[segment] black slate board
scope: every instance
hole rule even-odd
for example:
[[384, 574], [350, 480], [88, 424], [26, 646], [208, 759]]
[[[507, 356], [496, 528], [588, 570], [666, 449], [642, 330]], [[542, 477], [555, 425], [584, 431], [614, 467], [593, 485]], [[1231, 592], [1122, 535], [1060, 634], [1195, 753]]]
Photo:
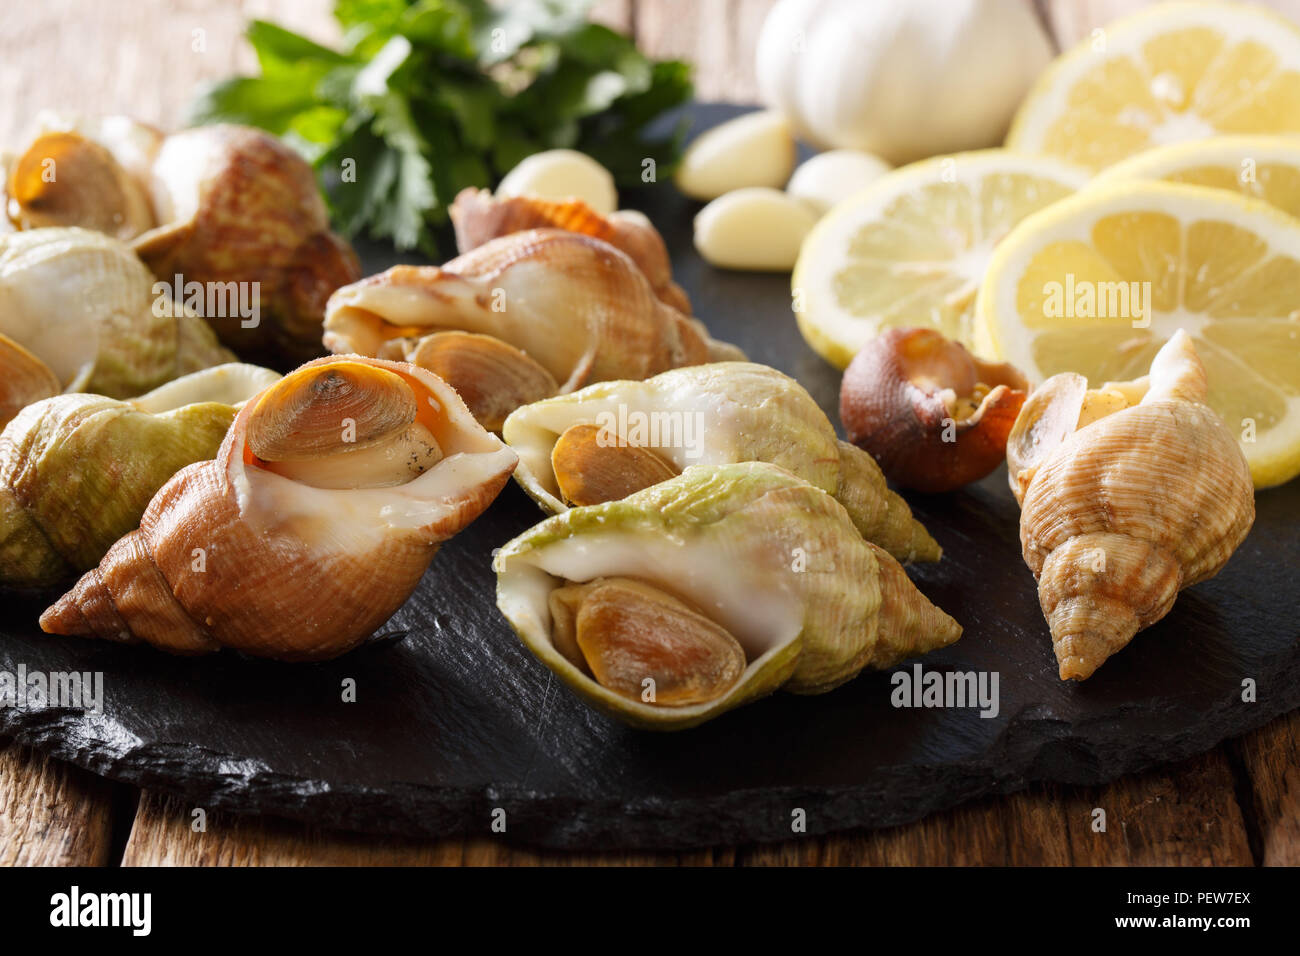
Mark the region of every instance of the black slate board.
[[[0, 733], [112, 778], [183, 795], [196, 807], [285, 816], [329, 826], [412, 835], [489, 834], [494, 808], [505, 809], [508, 839], [556, 847], [680, 847], [790, 838], [793, 810], [804, 809], [809, 833], [901, 823], [982, 794], [1013, 791], [1039, 779], [1088, 784], [1202, 751], [1300, 705], [1300, 482], [1258, 495], [1258, 520], [1248, 540], [1218, 577], [1182, 594], [1172, 613], [1082, 684], [1060, 683], [1032, 577], [1020, 560], [1016, 507], [1000, 471], [978, 485], [947, 497], [911, 497], [913, 508], [946, 550], [943, 562], [911, 572], [924, 592], [966, 627], [962, 641], [925, 659], [926, 670], [998, 671], [1001, 713], [987, 720], [972, 709], [894, 709], [889, 673], [868, 674], [821, 698], [777, 695], [683, 734], [659, 735], [626, 729], [580, 704], [513, 636], [494, 607], [490, 551], [542, 517], [513, 483], [480, 521], [443, 549], [416, 594], [372, 643], [336, 662], [287, 666], [224, 654], [200, 659], [174, 658], [153, 650], [41, 635], [35, 624], [44, 600], [4, 597], [0, 633], [0, 671], [103, 671], [105, 712], [0, 709]], [[690, 246], [690, 220], [696, 208], [664, 184], [642, 198], [675, 253], [675, 273], [716, 335], [742, 345], [751, 357], [794, 374], [832, 415], [839, 376], [805, 347], [789, 314], [787, 277], [723, 273], [703, 265]], [[696, 107], [696, 125], [710, 125], [738, 110], [730, 107]], [[357, 681], [357, 703], [341, 703], [342, 681]], [[1246, 677], [1257, 682], [1258, 702], [1241, 701]], [[371, 272], [395, 261], [381, 251], [366, 263]]]

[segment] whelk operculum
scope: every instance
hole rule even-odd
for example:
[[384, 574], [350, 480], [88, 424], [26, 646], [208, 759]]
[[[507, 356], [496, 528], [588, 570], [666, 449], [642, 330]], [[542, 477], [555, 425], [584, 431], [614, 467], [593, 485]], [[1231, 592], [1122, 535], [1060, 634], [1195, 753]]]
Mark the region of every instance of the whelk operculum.
[[6, 335], [0, 334], [0, 428], [4, 427], [26, 406], [42, 399], [56, 395], [62, 390], [62, 386], [54, 372], [44, 362]]
[[100, 563], [41, 617], [45, 631], [150, 643], [178, 653], [201, 653], [229, 647], [254, 655], [287, 660], [322, 660], [348, 651], [366, 638], [410, 596], [441, 543], [482, 513], [507, 480], [516, 460], [512, 452], [475, 422], [453, 389], [429, 372], [405, 363], [350, 356], [310, 361], [244, 405], [213, 460], [185, 468], [164, 485], [147, 507], [138, 529], [119, 540]]
[[1256, 512], [1249, 468], [1234, 436], [1206, 403], [1206, 375], [1188, 334], [1179, 330], [1156, 354], [1148, 377], [1127, 383], [1108, 383], [1092, 390], [1082, 376], [1066, 373], [1047, 379], [1025, 402], [1007, 443], [1009, 482], [1022, 507], [1020, 530], [1024, 558], [1038, 580], [1040, 602], [1049, 626], [1061, 679], [1085, 679], [1140, 631], [1167, 615], [1181, 589], [1216, 575], [1249, 532]]
[[737, 683], [747, 664], [744, 650], [731, 634], [696, 609], [656, 586], [629, 578], [599, 578], [583, 584], [569, 584], [551, 591], [549, 598], [555, 648], [577, 666], [585, 669], [599, 684], [627, 698], [665, 706], [683, 706], [707, 703], [722, 696]]
[[560, 386], [548, 371], [524, 352], [493, 336], [459, 331], [438, 332], [421, 338], [390, 340], [380, 351], [380, 357], [400, 358], [433, 372], [457, 390], [478, 421], [488, 430], [499, 433], [506, 418], [515, 408], [556, 394]]
[[16, 227], [26, 229], [59, 226], [76, 226], [102, 232], [122, 240], [130, 240], [154, 226], [155, 218], [146, 185], [125, 169], [106, 146], [77, 131], [48, 131], [36, 137], [10, 167], [8, 182], [8, 216]]
[[923, 597], [891, 555], [861, 537], [846, 510], [828, 494], [771, 463], [747, 462], [695, 467], [623, 499], [562, 511], [509, 543], [497, 554], [498, 606], [526, 645], [585, 701], [616, 718], [647, 729], [670, 730], [693, 726], [779, 688], [804, 695], [827, 692], [868, 668], [885, 667], [957, 640], [961, 627]]

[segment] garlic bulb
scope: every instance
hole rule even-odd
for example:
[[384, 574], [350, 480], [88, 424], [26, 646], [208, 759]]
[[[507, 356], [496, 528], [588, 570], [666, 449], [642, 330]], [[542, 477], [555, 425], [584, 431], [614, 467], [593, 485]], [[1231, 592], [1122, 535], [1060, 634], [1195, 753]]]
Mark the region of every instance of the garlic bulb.
[[1018, 0], [910, 0], [890, 3], [855, 0], [780, 0], [768, 15], [757, 46], [757, 74], [763, 102], [783, 112], [799, 136], [823, 148], [849, 148], [869, 151], [897, 165], [932, 155], [994, 145], [1000, 141], [1021, 98], [1052, 56], [1051, 46], [1029, 3]]

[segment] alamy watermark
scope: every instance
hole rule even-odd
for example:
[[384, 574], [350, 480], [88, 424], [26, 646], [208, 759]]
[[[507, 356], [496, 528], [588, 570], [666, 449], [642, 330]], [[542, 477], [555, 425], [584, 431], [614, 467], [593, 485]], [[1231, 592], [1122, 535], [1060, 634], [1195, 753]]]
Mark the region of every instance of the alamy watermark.
[[1151, 281], [1096, 281], [1076, 278], [1074, 274], [1067, 272], [1064, 283], [1051, 280], [1042, 286], [1044, 316], [1051, 318], [1079, 318], [1096, 319], [1119, 318], [1131, 320], [1133, 328], [1149, 328], [1151, 320]]
[[19, 664], [15, 672], [0, 670], [0, 708], [12, 708], [21, 710], [50, 708], [79, 709], [96, 714], [103, 714], [103, 672], [73, 672], [29, 670], [25, 664]]
[[154, 296], [153, 313], [156, 317], [175, 316], [178, 307], [184, 307], [205, 318], [239, 318], [241, 327], [247, 329], [256, 328], [260, 323], [260, 282], [247, 282], [211, 282], [185, 281], [181, 274], [175, 274], [172, 282], [156, 281], [151, 288]]
[[596, 414], [597, 444], [601, 447], [681, 448], [688, 459], [697, 460], [704, 452], [703, 439], [705, 428], [705, 416], [701, 412], [629, 410], [626, 405], [619, 405], [616, 411], [603, 411]]
[[947, 709], [978, 708], [980, 718], [996, 718], [1000, 712], [999, 671], [925, 671], [919, 663], [913, 665], [910, 670], [900, 670], [891, 675], [891, 704], [896, 708], [943, 708]]

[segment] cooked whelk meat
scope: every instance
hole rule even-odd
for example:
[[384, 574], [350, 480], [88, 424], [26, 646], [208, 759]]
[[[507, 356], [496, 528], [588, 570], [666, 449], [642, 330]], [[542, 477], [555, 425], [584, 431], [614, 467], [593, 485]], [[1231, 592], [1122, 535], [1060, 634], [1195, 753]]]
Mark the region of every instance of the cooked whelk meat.
[[[439, 332], [458, 331], [496, 337], [540, 366], [566, 393], [591, 382], [622, 378], [641, 379], [670, 368], [710, 361], [710, 341], [697, 322], [660, 302], [633, 260], [601, 240], [554, 228], [514, 233], [495, 239], [441, 267], [398, 266], [336, 291], [327, 308], [324, 342], [332, 352], [371, 355], [400, 353], [415, 358], [425, 337]], [[459, 391], [484, 390], [471, 363], [466, 363], [468, 374], [451, 382]]]
[[287, 660], [318, 660], [344, 653], [363, 641], [409, 597], [441, 544], [477, 517], [497, 495], [515, 465], [514, 453], [478, 425], [452, 389], [432, 374], [409, 364], [350, 356], [309, 362], [244, 405], [213, 460], [186, 467], [165, 484], [149, 504], [138, 528], [118, 541], [99, 564], [40, 618], [45, 631], [148, 643], [178, 653], [202, 653], [228, 646], [249, 654]]
[[1032, 393], [1021, 410], [1007, 445], [1009, 480], [1022, 507], [1020, 530], [1024, 559], [1034, 573], [1062, 679], [1085, 679], [1140, 631], [1166, 616], [1181, 590], [1218, 573], [1249, 532], [1255, 516], [1252, 476], [1234, 435], [1206, 402], [1206, 375], [1189, 336], [1180, 330], [1156, 353], [1149, 376], [1132, 383], [1108, 383], [1092, 391], [1083, 377], [1069, 373], [1051, 377]]
[[571, 584], [552, 591], [549, 597], [555, 647], [576, 665], [585, 669], [603, 686], [627, 698], [668, 706], [683, 706], [706, 703], [724, 696], [740, 678], [747, 664], [743, 649], [732, 635], [697, 610], [659, 588], [628, 578], [602, 578], [583, 584]]
[[6, 335], [0, 334], [0, 428], [4, 427], [26, 406], [40, 400], [56, 395], [63, 389], [58, 378], [46, 363]]

